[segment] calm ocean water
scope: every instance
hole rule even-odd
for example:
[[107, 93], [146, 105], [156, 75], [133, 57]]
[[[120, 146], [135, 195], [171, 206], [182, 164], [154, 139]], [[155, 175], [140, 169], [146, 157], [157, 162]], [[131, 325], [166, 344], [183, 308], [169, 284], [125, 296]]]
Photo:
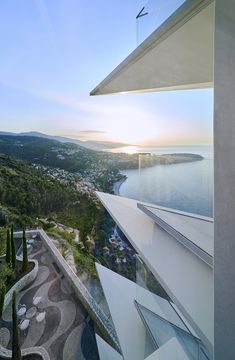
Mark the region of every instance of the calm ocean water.
[[148, 152], [157, 154], [182, 153], [190, 153], [203, 155], [204, 159], [200, 161], [189, 163], [170, 165], [158, 165], [148, 168], [141, 168], [141, 162], [146, 161], [146, 155], [140, 155], [140, 169], [122, 171], [128, 178], [121, 186], [119, 191], [121, 196], [127, 197], [163, 206], [212, 217], [213, 215], [213, 147], [209, 146], [187, 146], [138, 148], [138, 152]]

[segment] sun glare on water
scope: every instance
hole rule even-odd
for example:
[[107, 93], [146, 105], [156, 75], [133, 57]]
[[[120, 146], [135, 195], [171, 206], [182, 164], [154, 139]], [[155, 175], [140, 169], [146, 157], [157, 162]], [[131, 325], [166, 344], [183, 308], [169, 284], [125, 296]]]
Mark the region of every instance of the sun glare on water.
[[121, 148], [122, 152], [126, 153], [127, 154], [136, 154], [138, 151], [138, 147], [136, 146], [125, 146], [127, 147], [123, 147]]

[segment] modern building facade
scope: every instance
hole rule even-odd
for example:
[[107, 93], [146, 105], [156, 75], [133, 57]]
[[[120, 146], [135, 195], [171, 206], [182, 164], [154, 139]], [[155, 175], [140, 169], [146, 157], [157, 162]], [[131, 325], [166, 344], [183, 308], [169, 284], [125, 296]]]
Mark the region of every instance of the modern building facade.
[[235, 200], [234, 189], [235, 177], [234, 136], [235, 130], [233, 97], [235, 80], [234, 62], [235, 48], [235, 31], [233, 26], [235, 18], [235, 2], [231, 0], [186, 0], [108, 76], [92, 91], [90, 95], [99, 95], [154, 91], [165, 91], [214, 87], [214, 219], [164, 208], [108, 194], [98, 193], [98, 197], [137, 252], [139, 262], [145, 264], [165, 292], [167, 296], [154, 292], [148, 287], [140, 271], [136, 284], [99, 265], [97, 268], [116, 330], [122, 353], [118, 354], [100, 339], [97, 339], [101, 359], [181, 359], [233, 359], [235, 350], [234, 339], [235, 330], [234, 293], [234, 266]]
[[[139, 265], [137, 269], [137, 284], [130, 281], [97, 264], [97, 268], [123, 353], [124, 359], [144, 359], [154, 351], [156, 353], [154, 358], [158, 359], [158, 352], [162, 353], [171, 354], [175, 346], [179, 350], [179, 358], [191, 359], [212, 359], [213, 343], [213, 273], [212, 269], [213, 237], [213, 221], [208, 218], [194, 217], [193, 215], [153, 206], [125, 198], [98, 192], [98, 196], [117, 224], [136, 250], [139, 256]], [[141, 268], [141, 262], [144, 262], [168, 295], [153, 293], [146, 283]], [[199, 244], [197, 240], [202, 233], [203, 241]]]

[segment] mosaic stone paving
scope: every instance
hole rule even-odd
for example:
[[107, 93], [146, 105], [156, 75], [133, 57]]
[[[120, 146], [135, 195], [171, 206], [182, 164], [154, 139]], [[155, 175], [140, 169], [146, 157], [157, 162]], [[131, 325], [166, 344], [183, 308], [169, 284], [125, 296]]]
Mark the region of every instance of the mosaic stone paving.
[[[40, 240], [40, 238], [36, 238], [28, 250], [29, 258], [38, 260], [39, 264], [39, 270], [38, 275], [34, 282], [19, 293], [17, 297], [17, 304], [26, 305], [27, 311], [24, 315], [19, 318], [19, 321], [29, 318], [29, 327], [25, 330], [19, 330], [22, 349], [34, 346], [41, 346], [45, 348], [50, 356], [51, 360], [98, 360], [99, 358], [95, 339], [95, 335], [87, 313], [74, 294], [63, 275]], [[3, 336], [1, 338], [7, 348], [11, 349], [11, 303], [3, 313], [0, 332]], [[39, 323], [37, 320], [37, 314], [45, 312], [45, 319]], [[40, 303], [35, 306], [32, 301], [36, 297], [41, 297]]]

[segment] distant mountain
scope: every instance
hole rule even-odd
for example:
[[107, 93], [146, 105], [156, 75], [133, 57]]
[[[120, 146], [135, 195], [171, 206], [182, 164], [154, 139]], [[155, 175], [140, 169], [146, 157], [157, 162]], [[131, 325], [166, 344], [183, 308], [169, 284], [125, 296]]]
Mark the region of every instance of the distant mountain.
[[7, 132], [0, 131], [0, 135], [17, 136], [25, 136], [45, 138], [45, 139], [54, 140], [64, 143], [71, 143], [79, 145], [89, 149], [101, 151], [104, 151], [108, 149], [113, 149], [125, 146], [128, 146], [129, 144], [113, 142], [105, 141], [83, 141], [75, 139], [68, 138], [66, 137], [49, 135], [35, 131], [23, 132], [19, 133]]

